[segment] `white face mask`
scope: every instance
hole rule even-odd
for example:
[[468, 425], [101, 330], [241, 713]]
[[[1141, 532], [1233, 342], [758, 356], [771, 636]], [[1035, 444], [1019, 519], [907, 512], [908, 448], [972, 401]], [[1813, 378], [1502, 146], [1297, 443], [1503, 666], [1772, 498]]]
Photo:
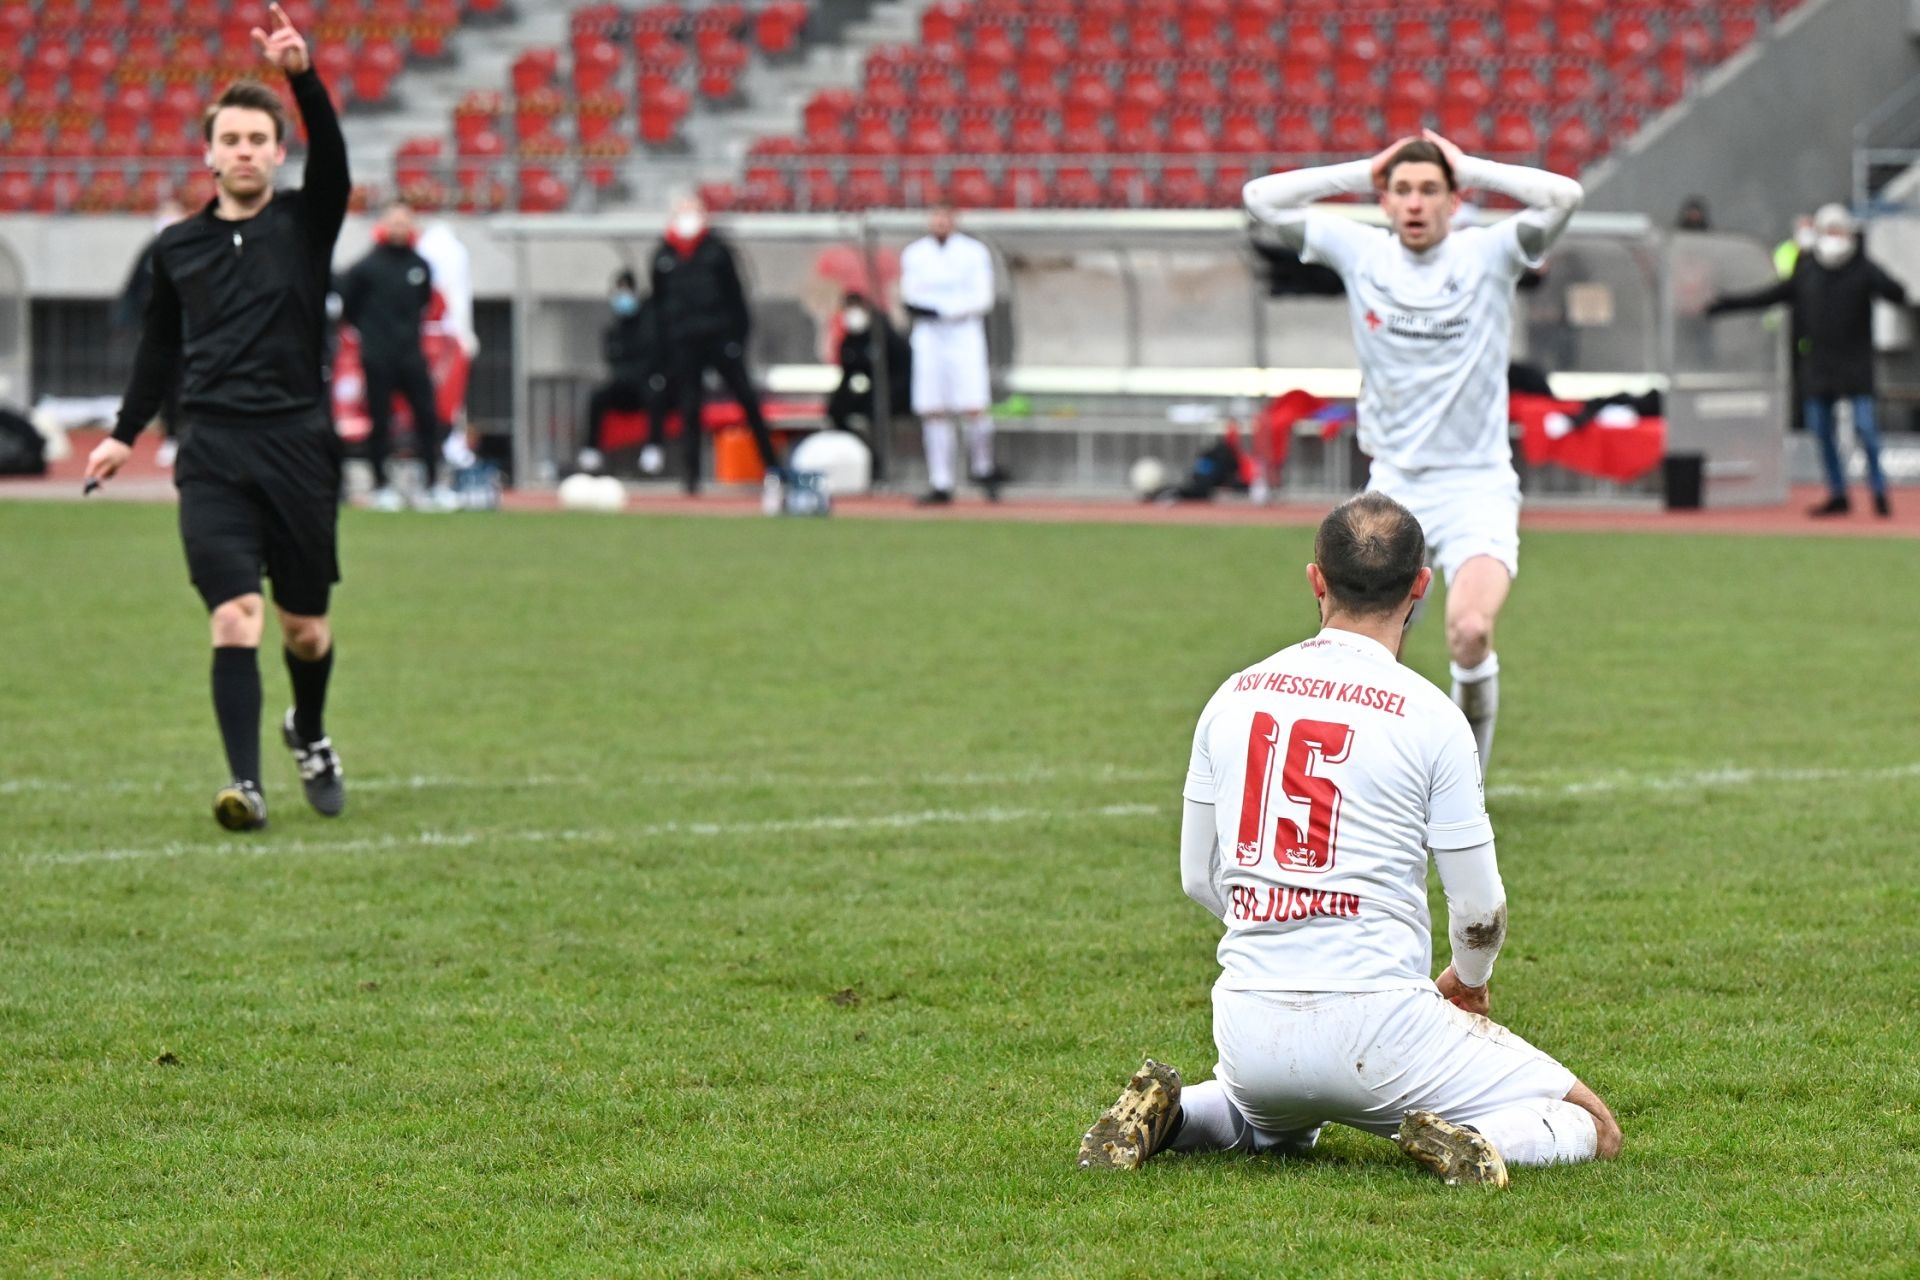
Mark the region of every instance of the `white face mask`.
[[843, 321], [845, 330], [850, 333], [859, 334], [867, 332], [871, 324], [871, 320], [867, 312], [861, 309], [850, 309], [845, 312]]
[[685, 211], [675, 215], [671, 224], [672, 231], [680, 239], [690, 240], [699, 236], [705, 225], [703, 216], [699, 212]]
[[1814, 245], [1814, 253], [1817, 260], [1825, 267], [1836, 268], [1842, 265], [1852, 257], [1855, 249], [1854, 241], [1851, 236], [1832, 234], [1819, 234]]

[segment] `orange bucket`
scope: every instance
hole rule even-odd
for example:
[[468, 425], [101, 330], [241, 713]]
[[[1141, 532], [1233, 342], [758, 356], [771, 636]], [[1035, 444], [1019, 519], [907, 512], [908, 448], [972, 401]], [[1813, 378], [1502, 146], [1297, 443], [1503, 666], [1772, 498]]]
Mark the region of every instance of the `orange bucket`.
[[765, 468], [751, 431], [743, 427], [725, 427], [716, 432], [714, 443], [714, 479], [717, 484], [758, 485], [764, 481]]

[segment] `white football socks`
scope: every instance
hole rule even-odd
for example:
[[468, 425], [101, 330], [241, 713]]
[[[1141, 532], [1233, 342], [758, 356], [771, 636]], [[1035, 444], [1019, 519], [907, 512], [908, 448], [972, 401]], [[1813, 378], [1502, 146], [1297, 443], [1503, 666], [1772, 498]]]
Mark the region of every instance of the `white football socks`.
[[1219, 1080], [1208, 1080], [1184, 1087], [1180, 1099], [1182, 1125], [1167, 1143], [1167, 1150], [1182, 1152], [1232, 1151], [1302, 1155], [1311, 1151], [1321, 1133], [1319, 1127], [1300, 1135], [1275, 1136], [1256, 1129], [1233, 1102]]
[[968, 422], [968, 440], [970, 455], [971, 476], [976, 479], [990, 478], [995, 468], [993, 443], [994, 437], [994, 423], [990, 414], [981, 413], [972, 416]]
[[1469, 1125], [1494, 1145], [1508, 1166], [1541, 1166], [1558, 1163], [1579, 1163], [1594, 1159], [1597, 1151], [1597, 1126], [1592, 1113], [1566, 1100], [1540, 1100], [1517, 1104], [1471, 1121]]
[[1452, 699], [1466, 717], [1475, 737], [1483, 775], [1488, 767], [1499, 703], [1499, 661], [1496, 653], [1491, 652], [1479, 665], [1469, 668], [1450, 662], [1452, 680]]
[[957, 444], [955, 425], [951, 418], [943, 416], [928, 416], [923, 421], [923, 441], [930, 489], [951, 494], [955, 487], [955, 467]]

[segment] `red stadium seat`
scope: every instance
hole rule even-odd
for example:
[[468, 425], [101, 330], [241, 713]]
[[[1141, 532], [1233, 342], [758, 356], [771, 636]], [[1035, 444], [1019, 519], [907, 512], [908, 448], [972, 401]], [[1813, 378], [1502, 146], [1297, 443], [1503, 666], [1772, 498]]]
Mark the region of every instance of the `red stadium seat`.
[[1494, 56], [1498, 51], [1495, 39], [1482, 19], [1472, 16], [1455, 18], [1448, 22], [1445, 42], [1447, 57], [1460, 59], [1479, 59]]
[[1205, 63], [1183, 64], [1175, 73], [1173, 96], [1181, 105], [1192, 108], [1208, 108], [1220, 106], [1224, 98], [1220, 86], [1214, 76], [1212, 66]]
[[1526, 114], [1515, 112], [1507, 112], [1498, 116], [1495, 121], [1491, 143], [1494, 151], [1505, 155], [1531, 158], [1539, 151], [1540, 141], [1532, 121]]
[[1327, 62], [1319, 60], [1298, 58], [1290, 52], [1283, 59], [1281, 71], [1281, 101], [1292, 110], [1324, 109], [1333, 105], [1333, 95], [1327, 84]]
[[1091, 169], [1080, 166], [1070, 166], [1058, 170], [1055, 177], [1055, 188], [1051, 203], [1059, 207], [1076, 208], [1096, 208], [1105, 201], [1100, 183]]
[[1546, 154], [1546, 166], [1556, 172], [1576, 176], [1599, 152], [1599, 140], [1585, 122], [1575, 117], [1565, 120], [1554, 128], [1548, 138]]
[[404, 60], [397, 46], [391, 40], [374, 39], [363, 42], [359, 51], [351, 82], [353, 95], [357, 101], [371, 103], [384, 102], [390, 95], [392, 81], [402, 69]]
[[960, 105], [967, 99], [956, 79], [955, 69], [950, 63], [929, 60], [919, 63], [915, 68], [912, 89], [908, 99], [916, 109], [949, 109]]
[[927, 9], [921, 16], [921, 39], [923, 44], [930, 47], [950, 46], [958, 44], [962, 23], [971, 16], [967, 5], [956, 0], [943, 0]]
[[883, 171], [877, 168], [863, 167], [849, 171], [845, 187], [845, 199], [850, 208], [857, 210], [891, 207], [899, 203], [897, 194]]
[[1600, 78], [1590, 65], [1575, 63], [1556, 70], [1550, 88], [1556, 101], [1563, 102], [1580, 101], [1598, 95], [1601, 85]]
[[1493, 89], [1478, 72], [1468, 71], [1449, 76], [1444, 85], [1443, 94], [1447, 100], [1478, 110], [1490, 104], [1494, 97]]
[[576, 46], [574, 66], [574, 88], [576, 93], [586, 95], [603, 91], [613, 84], [622, 67], [622, 58], [617, 48], [605, 38], [597, 37], [581, 46]]
[[998, 116], [985, 114], [969, 114], [962, 119], [954, 138], [955, 149], [961, 154], [975, 156], [997, 156], [1007, 151], [1008, 139]]
[[947, 198], [960, 208], [982, 208], [994, 206], [998, 199], [998, 193], [986, 170], [976, 167], [963, 167], [953, 170], [949, 180]]
[[527, 170], [522, 172], [520, 187], [519, 208], [521, 212], [540, 213], [558, 212], [567, 208], [570, 202], [570, 194], [566, 185], [550, 172], [542, 170]]
[[1502, 69], [1495, 94], [1496, 100], [1506, 107], [1537, 107], [1545, 104], [1551, 96], [1545, 86], [1540, 82], [1531, 65], [1510, 65]]
[[1115, 113], [1116, 123], [1121, 130], [1136, 130], [1156, 121], [1167, 109], [1169, 97], [1152, 71], [1129, 71], [1121, 90], [1119, 105]]
[[513, 61], [511, 72], [511, 83], [515, 96], [522, 96], [553, 85], [558, 70], [558, 52], [550, 48], [528, 49]]
[[1109, 10], [1088, 7], [1079, 14], [1075, 25], [1076, 37], [1069, 45], [1078, 58], [1087, 61], [1113, 60], [1124, 56], [1117, 14]]
[[1298, 156], [1316, 155], [1326, 150], [1325, 141], [1310, 117], [1303, 114], [1286, 114], [1278, 121], [1276, 148], [1281, 153]]
[[1343, 56], [1334, 63], [1334, 84], [1335, 102], [1343, 108], [1359, 109], [1377, 106], [1383, 99], [1383, 93], [1374, 64], [1366, 60]]
[[1615, 68], [1635, 63], [1649, 55], [1657, 42], [1651, 27], [1640, 17], [1623, 14], [1615, 17], [1609, 49], [1609, 61]]
[[1132, 20], [1124, 25], [1120, 36], [1128, 58], [1143, 60], [1166, 60], [1176, 56], [1175, 47], [1168, 37], [1166, 25], [1159, 16], [1148, 13], [1136, 13]]
[[1198, 167], [1182, 165], [1170, 167], [1162, 173], [1159, 184], [1159, 203], [1173, 208], [1203, 208], [1214, 204], [1212, 187], [1206, 177]]
[[1295, 19], [1288, 24], [1284, 45], [1288, 58], [1306, 59], [1319, 63], [1329, 62], [1333, 56], [1333, 47], [1327, 39], [1321, 22], [1316, 19]]
[[1368, 112], [1352, 110], [1338, 110], [1330, 117], [1328, 131], [1328, 146], [1334, 151], [1343, 153], [1372, 152], [1384, 143]]
[[1109, 170], [1105, 190], [1108, 201], [1113, 205], [1124, 208], [1140, 208], [1152, 205], [1157, 195], [1152, 179], [1141, 166], [1127, 164], [1115, 166]]
[[1370, 63], [1380, 60], [1385, 51], [1374, 25], [1369, 22], [1350, 22], [1342, 26], [1336, 56], [1340, 58]]
[[1026, 209], [1043, 207], [1049, 203], [1053, 190], [1053, 185], [1039, 169], [1028, 166], [1017, 166], [1008, 169], [1005, 174], [1002, 189], [1003, 202], [1009, 207]]
[[[954, 150], [953, 139], [939, 114], [922, 112], [908, 118], [899, 149], [903, 154], [933, 156], [948, 154]], [[869, 152], [856, 131], [856, 151]], [[887, 146], [875, 146], [870, 153], [883, 154], [893, 150]]]
[[1443, 51], [1440, 41], [1436, 38], [1431, 23], [1424, 18], [1402, 19], [1394, 25], [1392, 37], [1392, 54], [1396, 59], [1424, 61], [1441, 56]]
[[1036, 112], [1016, 115], [1013, 120], [1010, 144], [1010, 149], [1017, 154], [1049, 154], [1059, 150], [1060, 141], [1046, 115]]
[[1730, 56], [1744, 48], [1756, 38], [1758, 31], [1758, 21], [1754, 10], [1732, 10], [1723, 12], [1721, 16], [1721, 46], [1722, 56]]
[[1006, 70], [1000, 63], [983, 60], [969, 60], [964, 64], [965, 98], [967, 105], [982, 109], [1003, 109], [1013, 105], [1013, 99], [1006, 82]]
[[1215, 145], [1218, 151], [1230, 153], [1257, 153], [1267, 151], [1272, 145], [1271, 136], [1254, 113], [1245, 111], [1230, 111], [1222, 114]]
[[1235, 64], [1229, 68], [1226, 87], [1226, 97], [1229, 102], [1248, 107], [1268, 106], [1276, 101], [1279, 94], [1267, 67], [1261, 63]]
[[808, 137], [842, 135], [857, 103], [852, 90], [831, 88], [816, 92], [803, 110], [803, 130]]
[[1468, 153], [1484, 151], [1489, 140], [1481, 121], [1482, 110], [1479, 104], [1452, 98], [1442, 103], [1439, 113], [1439, 132]]
[[901, 143], [890, 114], [864, 111], [855, 119], [849, 151], [855, 154], [872, 155], [895, 154], [901, 150]]
[[1208, 127], [1204, 112], [1188, 108], [1175, 109], [1170, 118], [1165, 141], [1166, 151], [1177, 154], [1206, 154], [1212, 151], [1214, 143], [1212, 131]]

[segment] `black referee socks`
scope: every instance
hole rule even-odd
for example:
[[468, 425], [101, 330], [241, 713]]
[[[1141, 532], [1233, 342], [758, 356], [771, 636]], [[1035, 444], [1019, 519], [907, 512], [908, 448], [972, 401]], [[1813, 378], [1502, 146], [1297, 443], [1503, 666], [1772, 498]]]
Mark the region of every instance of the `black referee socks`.
[[214, 706], [232, 778], [257, 783], [260, 778], [260, 721], [262, 706], [262, 690], [256, 650], [250, 647], [224, 646], [214, 648], [211, 680]]
[[300, 658], [290, 649], [283, 649], [285, 663], [290, 677], [294, 701], [294, 725], [301, 742], [310, 745], [325, 737], [323, 715], [328, 684], [333, 662], [333, 648], [330, 644], [326, 653], [317, 660], [309, 661]]

